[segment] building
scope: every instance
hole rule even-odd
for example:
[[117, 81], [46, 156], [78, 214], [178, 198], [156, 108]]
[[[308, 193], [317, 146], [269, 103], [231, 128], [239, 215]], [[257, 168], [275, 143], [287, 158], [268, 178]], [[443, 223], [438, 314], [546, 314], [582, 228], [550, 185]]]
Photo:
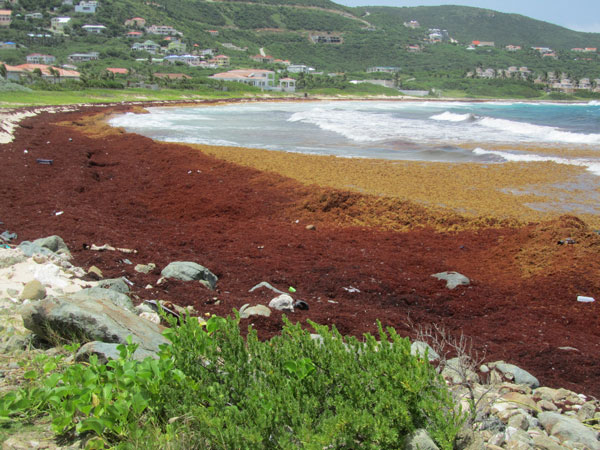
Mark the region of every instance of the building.
[[36, 73], [40, 74], [43, 80], [54, 83], [58, 83], [70, 80], [79, 80], [80, 76], [79, 72], [42, 64], [21, 64], [23, 65], [13, 66], [6, 65], [6, 77], [8, 80], [17, 81], [34, 77]]
[[102, 25], [83, 25], [82, 28], [84, 30], [88, 33], [93, 34], [102, 34], [107, 28], [106, 26]]
[[219, 35], [219, 31], [217, 30], [207, 30], [208, 33], [212, 36], [217, 36]]
[[393, 73], [401, 71], [400, 67], [394, 67], [378, 66], [374, 66], [376, 67], [371, 67], [367, 68], [366, 72], [369, 73], [381, 72], [388, 73]]
[[412, 20], [408, 22], [404, 22], [403, 25], [408, 28], [415, 29], [420, 28], [420, 24], [419, 22], [415, 20]]
[[172, 26], [160, 25], [150, 25], [152, 26], [146, 28], [146, 32], [150, 34], [154, 34], [158, 35], [167, 36], [173, 35], [174, 36], [183, 34], [174, 29]]
[[115, 75], [127, 75], [129, 74], [129, 70], [125, 68], [106, 68], [106, 71]]
[[407, 51], [411, 53], [417, 53], [421, 51], [421, 46], [416, 44], [411, 44], [407, 46]]
[[7, 42], [0, 42], [0, 50], [12, 50], [17, 48], [17, 44], [15, 42], [9, 41], [5, 41]]
[[146, 20], [142, 18], [138, 17], [134, 17], [134, 18], [126, 20], [123, 24], [127, 27], [142, 28], [146, 25]]
[[309, 67], [305, 65], [292, 64], [287, 67], [288, 74], [289, 73], [309, 73]]
[[341, 35], [328, 32], [325, 34], [314, 34], [308, 35], [312, 43], [319, 44], [341, 44], [343, 41]]
[[0, 26], [6, 26], [6, 27], [10, 26], [10, 25], [12, 21], [12, 16], [11, 18], [12, 11], [10, 10], [0, 10]]
[[51, 20], [51, 31], [58, 33], [62, 33], [71, 20], [71, 18], [69, 17], [53, 17]]
[[182, 54], [186, 52], [186, 44], [178, 39], [173, 39], [167, 46], [167, 52], [169, 53]]
[[75, 12], [80, 13], [91, 14], [95, 14], [98, 6], [98, 2], [96, 1], [82, 1], [77, 5], [75, 7]]
[[152, 54], [155, 54], [160, 51], [160, 45], [159, 45], [153, 41], [149, 40], [146, 41], [142, 43], [134, 43], [132, 47], [130, 48], [134, 51], [145, 51]]
[[99, 58], [99, 53], [97, 52], [91, 52], [87, 53], [75, 53], [68, 56], [69, 61], [74, 63], [77, 62], [87, 62], [100, 59]]
[[185, 55], [169, 55], [164, 58], [165, 61], [171, 63], [175, 63], [179, 62], [191, 66], [198, 66], [202, 65], [202, 58], [197, 55], [183, 54]]
[[38, 53], [35, 53], [27, 55], [26, 60], [28, 64], [52, 64], [56, 62], [56, 58], [54, 56], [50, 55], [46, 55]]
[[258, 54], [253, 56], [252, 56], [249, 58], [256, 62], [267, 63], [272, 63], [274, 62], [274, 58], [272, 56], [268, 55], [263, 56], [263, 55]]
[[504, 48], [508, 51], [512, 51], [512, 52], [521, 50], [522, 48], [521, 46], [513, 45], [508, 45]]
[[286, 78], [281, 78], [279, 81], [279, 89], [283, 92], [295, 92], [296, 88], [296, 81], [294, 78], [284, 77]]
[[182, 80], [191, 79], [192, 77], [188, 75], [180, 73], [154, 73], [154, 77], [162, 79], [177, 80]]
[[143, 33], [139, 31], [131, 31], [127, 33], [126, 36], [130, 38], [139, 38], [143, 36]]
[[481, 41], [475, 40], [471, 43], [476, 47], [495, 47], [495, 43], [492, 41]]
[[36, 13], [30, 13], [25, 15], [25, 18], [28, 19], [43, 19], [43, 14], [38, 12], [34, 12]]
[[215, 63], [216, 64], [220, 67], [229, 66], [230, 62], [230, 60], [229, 56], [223, 55], [216, 55], [211, 61], [211, 63]]
[[275, 72], [269, 70], [255, 69], [238, 69], [212, 75], [210, 78], [218, 80], [238, 82], [246, 84], [266, 90], [275, 90]]

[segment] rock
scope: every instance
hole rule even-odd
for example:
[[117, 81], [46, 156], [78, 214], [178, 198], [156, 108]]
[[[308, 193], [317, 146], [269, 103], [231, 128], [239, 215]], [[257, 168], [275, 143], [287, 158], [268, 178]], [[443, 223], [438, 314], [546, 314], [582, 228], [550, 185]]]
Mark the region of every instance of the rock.
[[[119, 359], [120, 355], [120, 351], [116, 348], [119, 344], [95, 341], [87, 343], [80, 348], [75, 355], [75, 360], [78, 362], [85, 361], [85, 362], [89, 361], [89, 357], [93, 354], [98, 356], [98, 361], [102, 364], [106, 364], [111, 359]], [[131, 357], [135, 360], [141, 361], [148, 357], [158, 359], [157, 353], [138, 347]]]
[[564, 450], [564, 448], [556, 442], [547, 436], [541, 435], [539, 436], [534, 436], [533, 441], [534, 447], [543, 450]]
[[409, 436], [404, 447], [405, 450], [439, 450], [438, 446], [435, 444], [425, 429], [417, 429]]
[[540, 400], [537, 404], [539, 408], [540, 409], [544, 411], [557, 411], [558, 407], [552, 402], [547, 400]]
[[34, 300], [38, 300], [43, 299], [46, 295], [46, 289], [40, 281], [36, 280], [33, 280], [25, 284], [24, 288], [19, 297], [20, 300], [26, 300], [24, 299]]
[[416, 356], [422, 356], [424, 357], [427, 352], [429, 362], [430, 361], [434, 361], [440, 359], [439, 354], [436, 353], [431, 346], [429, 346], [426, 342], [420, 341], [415, 341], [411, 343], [411, 355]]
[[163, 327], [142, 319], [133, 313], [114, 304], [111, 300], [104, 298], [49, 298], [39, 301], [30, 303], [23, 307], [21, 313], [23, 317], [25, 327], [44, 339], [53, 342], [58, 337], [67, 340], [78, 340], [82, 342], [97, 341], [112, 343], [126, 343], [127, 336], [131, 335], [133, 343], [140, 343], [140, 348], [151, 351], [158, 351], [159, 345], [168, 342], [162, 335]]
[[258, 305], [250, 307], [249, 304], [244, 304], [240, 309], [239, 313], [241, 319], [249, 318], [250, 316], [257, 315], [261, 316], [270, 317], [272, 311], [267, 307], [263, 305]]
[[269, 303], [268, 307], [276, 310], [294, 312], [294, 305], [293, 307], [294, 302], [293, 298], [287, 294], [282, 294], [277, 297], [273, 298]]
[[471, 281], [467, 277], [459, 273], [455, 272], [443, 272], [432, 275], [432, 277], [436, 278], [440, 280], [446, 280], [446, 288], [451, 289], [451, 290], [461, 285], [469, 285]]
[[184, 281], [203, 281], [207, 282], [210, 289], [214, 289], [218, 280], [218, 278], [208, 269], [194, 262], [185, 262], [182, 261], [178, 262], [172, 262], [162, 270], [161, 275], [167, 278], [172, 278]]
[[27, 241], [23, 241], [19, 246], [25, 255], [29, 257], [33, 256], [35, 254], [49, 255], [54, 254], [61, 256], [67, 259], [71, 258], [70, 251], [62, 239], [58, 236], [55, 235], [44, 238], [38, 239], [32, 242]]
[[583, 444], [591, 450], [600, 450], [600, 441], [598, 441], [598, 433], [592, 429], [587, 427], [577, 420], [554, 412], [543, 412], [537, 417], [541, 424], [549, 435], [557, 437], [561, 442], [570, 441]]
[[509, 392], [504, 394], [500, 397], [499, 401], [509, 404], [514, 404], [514, 407], [525, 408], [530, 411], [534, 411], [538, 410], [536, 402], [529, 396], [516, 392]]
[[529, 422], [524, 414], [519, 413], [509, 418], [507, 426], [527, 431], [529, 427]]
[[316, 226], [312, 224], [310, 224], [305, 227], [307, 231], [308, 230], [310, 231], [314, 231], [316, 230]]
[[467, 362], [458, 357], [447, 360], [444, 368], [442, 371], [441, 375], [452, 382], [452, 384], [460, 384], [466, 382], [466, 381], [478, 383], [479, 381], [479, 375], [467, 367]]
[[103, 274], [101, 270], [97, 267], [95, 266], [91, 266], [88, 270], [88, 274], [90, 275], [94, 275], [98, 278], [96, 279], [101, 279], [103, 278]]
[[259, 283], [250, 289], [249, 292], [252, 292], [256, 290], [264, 287], [273, 291], [280, 294], [285, 294], [285, 292], [278, 289], [274, 287], [269, 283], [264, 281]]
[[500, 362], [495, 364], [495, 368], [501, 372], [505, 375], [510, 374], [514, 377], [514, 382], [517, 384], [522, 384], [530, 386], [532, 388], [536, 388], [540, 386], [539, 381], [532, 375], [526, 371], [514, 365], [505, 363], [504, 362]]
[[159, 314], [155, 312], [143, 312], [139, 314], [140, 318], [144, 319], [156, 324], [160, 324], [161, 320]]
[[111, 289], [106, 289], [99, 287], [89, 288], [83, 289], [71, 296], [72, 299], [81, 300], [99, 300], [103, 299], [110, 300], [113, 304], [129, 311], [134, 311], [134, 307], [130, 298], [126, 295]]
[[14, 334], [7, 338], [2, 340], [0, 344], [0, 353], [5, 354], [9, 354], [19, 350], [24, 350], [28, 347], [31, 342], [33, 335], [30, 333], [22, 335], [20, 334]]
[[114, 291], [120, 293], [125, 294], [129, 293], [130, 289], [129, 286], [121, 276], [120, 278], [108, 279], [102, 280], [97, 283], [97, 287]]
[[148, 263], [150, 264], [137, 264], [134, 269], [137, 272], [145, 274], [149, 274], [151, 272], [156, 268], [156, 264], [152, 263]]
[[596, 407], [595, 402], [591, 401], [582, 405], [582, 406], [577, 413], [577, 419], [581, 421], [588, 420], [594, 418], [594, 415], [596, 411]]

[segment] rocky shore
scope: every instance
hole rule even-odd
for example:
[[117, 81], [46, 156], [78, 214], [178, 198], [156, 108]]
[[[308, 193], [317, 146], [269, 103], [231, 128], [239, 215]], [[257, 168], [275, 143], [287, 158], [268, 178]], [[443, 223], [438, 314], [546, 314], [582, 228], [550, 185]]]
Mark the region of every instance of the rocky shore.
[[[0, 249], [0, 325], [3, 331], [0, 341], [3, 362], [14, 361], [2, 366], [1, 391], [6, 392], [17, 387], [23, 370], [15, 362], [41, 351], [51, 354], [58, 350], [47, 346], [76, 338], [87, 342], [75, 355], [75, 360], [86, 360], [93, 353], [103, 361], [118, 357], [117, 344], [126, 342], [128, 335], [140, 346], [133, 357], [140, 359], [153, 356], [160, 344], [167, 342], [161, 335], [163, 328], [157, 309], [178, 316], [187, 312], [196, 316], [200, 313], [189, 306], [185, 312], [180, 306], [154, 299], [135, 306], [132, 300], [141, 301], [130, 290], [131, 281], [127, 278], [104, 279], [98, 266], [87, 269], [73, 266], [69, 249], [58, 235], [14, 245], [7, 238]], [[427, 354], [431, 363], [437, 365], [454, 395], [457, 406], [470, 414], [457, 446], [467, 449], [600, 449], [598, 426], [600, 422], [600, 400], [564, 389], [541, 387], [537, 377], [514, 365], [499, 361], [477, 365], [471, 355], [460, 351], [469, 347], [453, 346], [459, 352], [457, 357], [447, 358], [443, 344], [436, 349], [422, 341], [414, 341], [412, 348], [414, 353]], [[181, 285], [201, 284], [211, 291], [217, 287], [218, 279], [210, 270], [196, 263], [180, 261], [171, 263], [162, 269], [157, 284], [170, 280]], [[272, 310], [293, 313], [295, 307], [305, 307], [294, 303], [293, 298], [265, 282], [256, 286], [254, 290], [265, 290], [273, 298], [269, 303], [243, 308], [242, 317], [270, 316]], [[61, 448], [48, 431], [43, 428], [35, 433], [16, 433], [3, 443], [3, 449], [25, 448], [34, 449]], [[414, 434], [406, 448], [438, 449], [425, 432], [421, 431]], [[436, 274], [451, 288], [468, 285], [469, 280], [457, 273]], [[153, 263], [135, 266], [135, 272], [143, 273], [157, 269]], [[105, 252], [109, 251], [134, 252], [129, 249], [118, 249], [108, 246], [97, 246], [92, 251]], [[431, 344], [435, 346], [441, 342], [432, 339]], [[79, 448], [77, 442], [67, 448]], [[39, 349], [43, 341], [45, 350]]]

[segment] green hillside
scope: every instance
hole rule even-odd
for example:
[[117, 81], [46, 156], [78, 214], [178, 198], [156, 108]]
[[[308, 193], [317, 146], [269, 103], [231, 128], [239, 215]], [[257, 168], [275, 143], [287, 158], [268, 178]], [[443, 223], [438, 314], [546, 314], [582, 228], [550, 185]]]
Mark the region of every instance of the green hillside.
[[406, 21], [417, 20], [423, 29], [434, 28], [446, 29], [453, 38], [464, 43], [474, 40], [487, 41], [494, 41], [498, 45], [504, 46], [510, 44], [516, 45], [546, 47], [565, 50], [577, 47], [600, 47], [600, 33], [583, 33], [520, 15], [503, 13], [485, 9], [461, 6], [433, 6], [429, 7], [365, 7], [357, 8], [361, 15], [366, 17], [370, 22], [387, 30], [397, 30]]

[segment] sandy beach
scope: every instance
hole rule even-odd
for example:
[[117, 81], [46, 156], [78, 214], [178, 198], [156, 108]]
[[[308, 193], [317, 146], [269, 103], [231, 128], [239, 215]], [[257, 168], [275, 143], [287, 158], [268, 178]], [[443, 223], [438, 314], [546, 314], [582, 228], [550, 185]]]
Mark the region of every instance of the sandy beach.
[[[291, 285], [311, 309], [294, 313], [291, 320], [335, 324], [341, 332], [355, 335], [375, 331], [377, 318], [409, 335], [407, 320], [441, 324], [452, 333], [468, 335], [487, 360], [507, 359], [536, 375], [543, 384], [600, 396], [600, 305], [599, 216], [594, 214], [596, 189], [582, 213], [566, 216], [561, 211], [531, 209], [530, 204], [548, 204], [573, 194], [559, 182], [587, 175], [583, 168], [549, 163], [481, 165], [355, 160], [233, 148], [159, 143], [106, 125], [106, 116], [132, 110], [128, 104], [108, 107], [86, 106], [77, 111], [39, 112], [33, 117], [23, 117], [14, 128], [14, 140], [0, 145], [3, 159], [1, 226], [19, 234], [19, 240], [57, 234], [65, 239], [79, 267], [100, 266], [108, 277], [125, 275], [133, 281], [137, 301], [161, 298], [182, 305], [192, 305], [201, 313], [227, 314], [246, 303], [269, 303], [265, 293], [247, 291], [262, 280], [284, 289]], [[160, 269], [173, 260], [193, 260], [211, 269], [220, 279], [217, 292], [170, 282], [157, 287]], [[471, 279], [471, 285], [451, 290], [430, 275], [444, 271], [458, 271]], [[251, 321], [262, 338], [272, 336], [281, 328], [281, 313]], [[135, 257], [106, 252], [89, 252], [84, 243], [138, 249]], [[133, 271], [133, 264], [157, 263], [156, 273], [140, 274]], [[579, 294], [597, 298], [596, 303], [582, 304], [575, 300]], [[53, 165], [37, 165], [36, 158], [53, 159]], [[570, 237], [575, 244], [557, 244]]]

